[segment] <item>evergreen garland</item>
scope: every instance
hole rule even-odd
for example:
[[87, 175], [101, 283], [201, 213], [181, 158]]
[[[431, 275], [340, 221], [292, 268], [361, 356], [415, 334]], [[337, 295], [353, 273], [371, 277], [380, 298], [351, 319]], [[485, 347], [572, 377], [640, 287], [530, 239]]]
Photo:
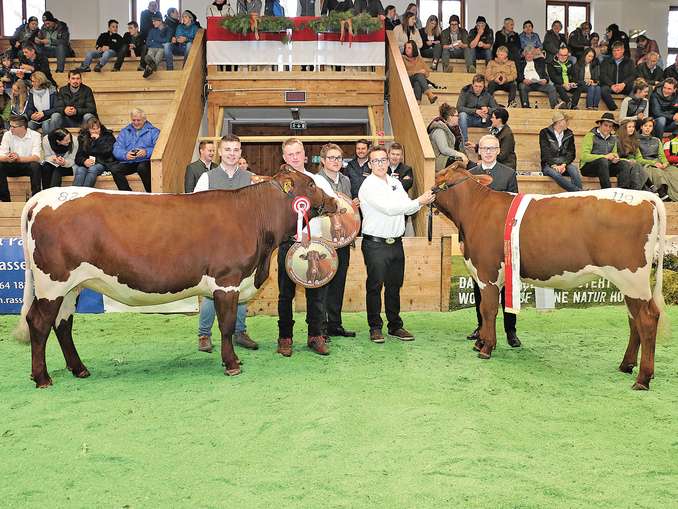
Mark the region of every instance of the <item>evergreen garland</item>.
[[382, 22], [377, 18], [373, 18], [367, 13], [363, 13], [356, 15], [349, 11], [342, 12], [332, 11], [330, 14], [311, 21], [305, 25], [316, 33], [333, 32], [340, 32], [342, 21], [351, 20], [354, 34], [368, 34], [382, 29]]

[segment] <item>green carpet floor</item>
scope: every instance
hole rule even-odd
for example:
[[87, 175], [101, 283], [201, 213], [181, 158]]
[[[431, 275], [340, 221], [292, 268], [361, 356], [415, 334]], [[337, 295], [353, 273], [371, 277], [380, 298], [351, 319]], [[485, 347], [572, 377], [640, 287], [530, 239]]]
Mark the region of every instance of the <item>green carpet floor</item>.
[[[252, 508], [572, 508], [678, 508], [678, 339], [657, 345], [655, 378], [650, 393], [630, 390], [634, 377], [617, 372], [628, 338], [625, 307], [611, 307], [540, 314], [526, 309], [517, 322], [524, 348], [511, 350], [502, 337], [491, 361], [478, 360], [465, 336], [473, 329], [473, 311], [405, 314], [405, 325], [418, 336], [411, 344], [388, 339], [384, 346], [369, 343], [363, 314], [346, 315], [345, 326], [361, 331], [357, 339], [334, 339], [330, 357], [315, 356], [306, 347], [301, 326], [293, 357], [287, 359], [275, 354], [276, 318], [249, 318], [249, 332], [262, 346], [257, 352], [238, 350], [244, 363], [242, 376], [225, 378], [217, 355], [196, 352], [196, 316], [115, 314], [75, 316], [75, 342], [92, 377], [81, 381], [69, 375], [55, 337], [48, 342], [48, 366], [55, 386], [37, 391], [30, 379], [30, 348], [9, 338], [18, 317], [0, 316], [0, 507], [5, 508], [154, 508], [177, 507]], [[673, 324], [678, 323], [678, 308], [669, 309]]]

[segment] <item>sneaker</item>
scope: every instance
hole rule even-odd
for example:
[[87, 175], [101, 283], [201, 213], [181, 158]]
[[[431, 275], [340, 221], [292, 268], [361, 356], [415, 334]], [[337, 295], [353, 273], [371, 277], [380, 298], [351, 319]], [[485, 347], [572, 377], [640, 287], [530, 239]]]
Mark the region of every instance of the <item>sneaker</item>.
[[94, 72], [100, 73], [102, 69], [103, 68], [99, 65], [96, 65], [94, 69]]
[[329, 355], [329, 350], [327, 347], [325, 339], [323, 336], [309, 336], [307, 342], [308, 347], [312, 350], [320, 355]]
[[389, 336], [398, 339], [402, 341], [412, 341], [416, 338], [412, 334], [405, 329], [401, 327], [393, 331], [389, 331]]
[[277, 352], [286, 357], [290, 357], [292, 354], [292, 346], [293, 342], [292, 338], [278, 338], [278, 345]]
[[246, 332], [242, 332], [240, 333], [234, 333], [234, 342], [238, 345], [251, 350], [258, 350], [258, 344], [250, 338]]
[[78, 67], [74, 69], [74, 71], [78, 71], [82, 73], [90, 72], [91, 71], [90, 67], [85, 67], [81, 65], [81, 66]]
[[120, 72], [120, 69], [115, 67], [111, 69], [111, 72]]
[[153, 72], [153, 71], [150, 66], [146, 66], [146, 67], [143, 73], [143, 78], [148, 78]]
[[370, 330], [370, 340], [375, 343], [379, 343], [380, 344], [385, 342], [384, 337], [381, 330], [379, 329], [374, 329]]
[[515, 100], [511, 101], [508, 106], [510, 107], [508, 108], [518, 108], [520, 107], [518, 102]]
[[198, 350], [202, 352], [211, 353], [213, 350], [213, 345], [211, 341], [211, 337], [209, 336], [203, 335], [205, 336], [199, 336]]

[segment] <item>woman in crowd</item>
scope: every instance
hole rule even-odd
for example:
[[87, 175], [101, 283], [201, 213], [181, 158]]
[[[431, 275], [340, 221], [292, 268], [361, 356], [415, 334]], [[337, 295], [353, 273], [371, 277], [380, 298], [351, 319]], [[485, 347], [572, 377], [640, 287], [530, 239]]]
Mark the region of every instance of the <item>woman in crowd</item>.
[[[446, 103], [442, 103], [439, 108], [439, 115], [431, 121], [427, 128], [427, 130], [435, 155], [435, 172], [442, 170], [457, 160], [460, 160], [467, 164], [468, 160], [463, 148], [461, 134], [458, 130], [458, 122], [459, 116], [456, 108]], [[459, 136], [455, 136], [454, 132], [455, 130], [459, 132]]]
[[42, 189], [46, 189], [50, 187], [57, 187], [61, 185], [62, 176], [72, 174], [75, 161], [75, 157], [78, 150], [78, 142], [65, 128], [57, 128], [44, 137], [42, 142], [44, 157], [41, 174], [42, 180]]
[[28, 117], [28, 101], [29, 97], [28, 88], [24, 80], [18, 80], [12, 85], [11, 106], [11, 115], [18, 115]]
[[600, 65], [595, 52], [592, 48], [586, 48], [581, 57], [574, 66], [574, 78], [581, 90], [586, 90], [586, 110], [597, 110], [601, 99], [600, 76]]
[[32, 87], [29, 93], [27, 118], [29, 118], [28, 128], [35, 130], [42, 129], [43, 134], [48, 134], [53, 130], [61, 126], [61, 116], [57, 108], [57, 90], [42, 72], [38, 71], [31, 74]]
[[429, 87], [427, 77], [430, 73], [430, 69], [424, 62], [419, 53], [415, 42], [410, 40], [405, 43], [403, 53], [403, 60], [417, 101], [421, 101], [422, 96], [425, 94], [431, 103], [435, 103], [437, 97]]
[[641, 120], [649, 116], [649, 102], [648, 98], [649, 92], [649, 86], [645, 80], [638, 78], [634, 82], [631, 95], [624, 98], [621, 104], [619, 118], [622, 120], [628, 117], [634, 117]]
[[440, 28], [437, 16], [431, 15], [427, 20], [425, 27], [419, 30], [420, 37], [423, 43], [420, 50], [421, 57], [434, 58], [431, 67], [435, 68], [442, 55], [442, 50], [440, 42]]
[[9, 117], [11, 116], [12, 102], [10, 96], [5, 93], [4, 91], [0, 90], [0, 130], [4, 130], [8, 128]]
[[397, 14], [396, 7], [392, 5], [388, 5], [385, 9], [385, 29], [392, 31], [397, 26], [401, 24], [400, 18]]
[[629, 188], [637, 190], [643, 189], [648, 179], [648, 175], [639, 161], [642, 159], [640, 148], [639, 139], [636, 133], [636, 127], [635, 118], [626, 118], [621, 120], [620, 126], [617, 132], [617, 151], [619, 158], [629, 163]]
[[413, 14], [415, 18], [415, 27], [418, 29], [422, 28], [422, 23], [418, 15], [418, 8], [416, 3], [410, 3], [407, 7], [401, 18], [401, 24], [406, 24], [405, 21], [406, 15], [409, 13]]
[[395, 37], [400, 51], [403, 51], [405, 43], [409, 40], [415, 41], [417, 49], [421, 48], [423, 44], [420, 33], [416, 27], [416, 15], [408, 11], [403, 17], [404, 21], [401, 25], [396, 26], [393, 31]]
[[[225, 0], [215, 0], [207, 6], [206, 11], [206, 17], [233, 16], [235, 15], [235, 9], [231, 7], [230, 3]], [[232, 2], [235, 4], [235, 1]]]
[[538, 34], [534, 32], [534, 28], [533, 24], [531, 20], [528, 20], [523, 23], [523, 31], [519, 37], [522, 51], [529, 46], [541, 49], [542, 47], [542, 43], [540, 38]]
[[115, 138], [112, 132], [108, 129], [94, 116], [85, 122], [80, 132], [78, 140], [79, 145], [75, 160], [73, 185], [77, 186], [94, 187], [98, 176], [109, 168], [115, 161], [113, 154], [113, 146], [115, 142]]
[[562, 23], [557, 20], [552, 23], [552, 28], [546, 32], [543, 44], [543, 48], [546, 54], [546, 61], [548, 62], [552, 61], [558, 52], [561, 45], [566, 45], [566, 39], [565, 35], [561, 33], [562, 29]]
[[664, 200], [678, 201], [678, 167], [670, 164], [665, 153], [662, 141], [652, 135], [654, 127], [654, 119], [651, 117], [647, 117], [639, 122], [640, 128], [640, 132], [638, 138], [641, 157], [639, 161], [644, 167], [648, 174], [650, 179], [657, 190], [660, 197]]

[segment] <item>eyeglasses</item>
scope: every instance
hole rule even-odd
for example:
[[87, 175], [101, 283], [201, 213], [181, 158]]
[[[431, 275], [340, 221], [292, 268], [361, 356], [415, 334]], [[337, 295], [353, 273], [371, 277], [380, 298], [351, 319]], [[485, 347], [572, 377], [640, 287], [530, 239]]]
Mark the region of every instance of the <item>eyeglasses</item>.
[[22, 125], [13, 125], [11, 123], [9, 127], [13, 129], [25, 127]]
[[383, 165], [387, 164], [388, 160], [388, 158], [381, 158], [377, 159], [372, 159], [370, 160], [370, 164]]
[[343, 160], [343, 157], [341, 156], [327, 156], [326, 155], [325, 160], [333, 162], [338, 162]]
[[499, 150], [499, 147], [497, 146], [492, 146], [490, 147], [479, 147], [478, 151], [479, 150], [481, 152], [491, 152]]

